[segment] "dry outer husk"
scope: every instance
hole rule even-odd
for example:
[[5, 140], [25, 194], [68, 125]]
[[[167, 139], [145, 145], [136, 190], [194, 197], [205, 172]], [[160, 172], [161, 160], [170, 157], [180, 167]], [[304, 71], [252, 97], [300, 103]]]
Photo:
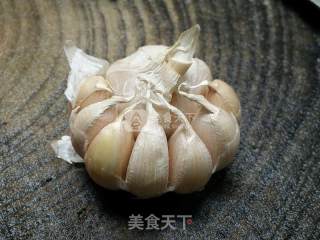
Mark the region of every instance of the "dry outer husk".
[[91, 178], [98, 184], [108, 189], [122, 189], [130, 192], [140, 198], [155, 197], [169, 191], [188, 193], [202, 190], [214, 172], [223, 168], [231, 163], [238, 148], [240, 139], [239, 125], [241, 116], [241, 109], [239, 99], [231, 86], [221, 80], [213, 80], [209, 67], [201, 60], [193, 57], [197, 45], [200, 27], [196, 25], [181, 34], [178, 40], [171, 47], [160, 45], [151, 45], [142, 47], [132, 54], [111, 64], [104, 60], [89, 56], [69, 42], [64, 49], [71, 69], [65, 94], [71, 108], [69, 121], [71, 136], [63, 136], [60, 140], [52, 142], [52, 146], [58, 157], [70, 163], [84, 162]]

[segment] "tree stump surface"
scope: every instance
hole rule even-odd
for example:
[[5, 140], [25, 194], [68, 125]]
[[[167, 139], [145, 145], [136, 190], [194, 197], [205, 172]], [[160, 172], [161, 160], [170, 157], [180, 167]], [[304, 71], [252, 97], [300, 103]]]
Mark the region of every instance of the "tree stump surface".
[[[0, 220], [0, 239], [320, 239], [320, 158], [320, 34], [319, 9], [308, 1], [253, 0], [179, 1], [79, 1], [63, 0], [51, 1], [37, 0], [23, 1], [1, 0], [0, 5]], [[102, 189], [91, 181], [82, 165], [70, 165], [55, 157], [50, 145], [51, 141], [57, 139], [68, 132], [67, 103], [63, 93], [66, 87], [66, 79], [69, 69], [63, 50], [65, 40], [72, 40], [89, 54], [108, 59], [112, 62], [134, 51], [140, 46], [147, 44], [171, 44], [182, 31], [196, 23], [202, 28], [197, 56], [208, 63], [215, 78], [223, 79], [235, 88], [241, 99], [242, 110], [241, 143], [234, 163], [226, 169], [213, 175], [204, 191], [188, 195], [167, 194], [153, 200], [139, 200], [124, 192], [115, 192]], [[159, 218], [163, 215], [191, 214], [193, 222], [184, 230], [177, 219], [176, 230], [169, 229], [150, 231], [128, 230], [128, 218], [131, 214], [147, 216], [154, 214]]]

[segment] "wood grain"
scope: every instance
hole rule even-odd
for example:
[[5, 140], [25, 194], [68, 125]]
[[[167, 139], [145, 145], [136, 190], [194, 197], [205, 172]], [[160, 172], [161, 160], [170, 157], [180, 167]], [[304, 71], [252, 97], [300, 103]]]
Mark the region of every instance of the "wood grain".
[[[320, 239], [320, 233], [320, 85], [320, 11], [308, 1], [284, 1], [274, 0], [252, 1], [247, 0], [185, 1], [107, 1], [101, 0], [87, 1], [1, 0], [0, 5], [0, 205], [0, 239], [228, 239]], [[202, 28], [201, 38], [198, 56], [209, 64], [215, 78], [224, 79], [236, 89], [241, 99], [243, 118], [241, 129], [241, 145], [235, 161], [229, 168], [214, 175], [204, 191], [189, 195], [168, 194], [160, 198], [151, 200], [137, 200], [127, 193], [106, 191], [95, 185], [90, 179], [81, 165], [70, 165], [56, 158], [48, 143], [68, 132], [66, 99], [63, 94], [69, 69], [62, 48], [66, 40], [73, 40], [90, 54], [113, 61], [130, 53], [140, 46], [146, 44], [171, 44], [180, 32], [198, 22]], [[193, 223], [186, 230], [140, 231], [127, 230], [128, 216], [133, 213], [147, 216], [151, 214], [193, 214]]]

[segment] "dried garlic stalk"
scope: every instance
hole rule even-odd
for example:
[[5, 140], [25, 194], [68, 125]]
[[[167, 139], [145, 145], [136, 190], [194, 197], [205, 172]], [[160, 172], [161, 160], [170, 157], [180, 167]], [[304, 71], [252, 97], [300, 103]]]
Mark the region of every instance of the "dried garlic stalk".
[[133, 54], [110, 65], [107, 61], [87, 55], [70, 43], [64, 48], [71, 68], [65, 93], [71, 110], [69, 119], [71, 136], [63, 136], [61, 140], [51, 143], [57, 156], [71, 163], [84, 161], [88, 173], [97, 184], [109, 189], [121, 189], [126, 190], [141, 198], [155, 197], [169, 191], [184, 193], [202, 190], [214, 172], [223, 168], [230, 164], [238, 148], [240, 137], [239, 125], [241, 114], [239, 99], [231, 86], [220, 80], [212, 80], [210, 69], [204, 61], [193, 57], [197, 45], [200, 27], [196, 25], [181, 34], [176, 43], [171, 47], [155, 45], [141, 47]]

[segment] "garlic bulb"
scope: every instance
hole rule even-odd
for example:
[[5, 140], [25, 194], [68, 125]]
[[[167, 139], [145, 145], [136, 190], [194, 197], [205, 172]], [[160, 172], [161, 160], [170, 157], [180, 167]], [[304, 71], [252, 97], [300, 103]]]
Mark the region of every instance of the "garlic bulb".
[[134, 53], [111, 64], [104, 60], [90, 56], [69, 43], [65, 50], [71, 69], [65, 94], [68, 98], [71, 111], [69, 120], [71, 137], [65, 136], [60, 140], [51, 143], [58, 156], [69, 162], [83, 161], [90, 176], [97, 184], [112, 190], [121, 189], [128, 191], [140, 198], [155, 197], [169, 191], [188, 193], [202, 190], [214, 172], [223, 168], [230, 164], [238, 148], [240, 137], [239, 125], [241, 116], [240, 102], [233, 88], [221, 80], [213, 80], [209, 67], [201, 60], [193, 57], [197, 46], [200, 29], [199, 24], [182, 33], [176, 43], [169, 47], [161, 45], [153, 45], [141, 47]]

